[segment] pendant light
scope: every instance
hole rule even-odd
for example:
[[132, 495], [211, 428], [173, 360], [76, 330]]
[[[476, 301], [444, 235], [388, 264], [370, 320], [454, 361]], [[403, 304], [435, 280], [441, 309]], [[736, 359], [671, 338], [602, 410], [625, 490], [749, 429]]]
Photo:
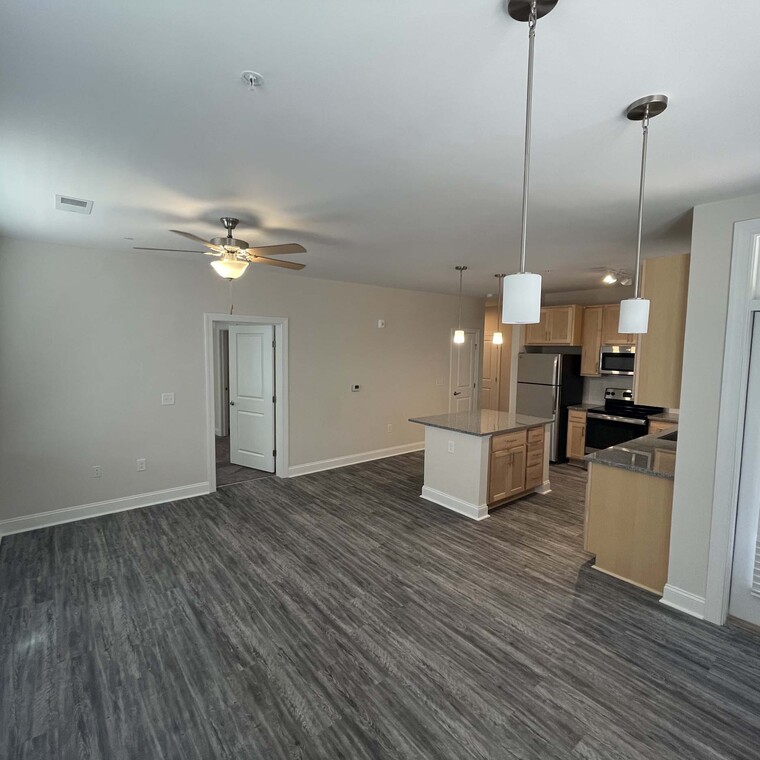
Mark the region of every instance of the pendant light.
[[502, 324], [531, 324], [540, 322], [541, 294], [542, 275], [525, 272], [530, 168], [530, 154], [532, 123], [533, 77], [534, 63], [535, 33], [538, 18], [546, 15], [557, 5], [557, 0], [509, 0], [508, 11], [511, 17], [519, 21], [527, 21], [529, 34], [528, 67], [525, 132], [521, 244], [519, 273], [503, 277], [503, 299]]
[[499, 281], [498, 290], [497, 325], [498, 329], [493, 333], [492, 340], [492, 345], [503, 345], [503, 334], [501, 330], [502, 304], [501, 298], [502, 292], [502, 286], [503, 278], [507, 275], [503, 274], [498, 274], [494, 275]]
[[465, 334], [462, 328], [461, 323], [462, 297], [462, 280], [463, 272], [467, 270], [467, 266], [459, 265], [454, 268], [459, 272], [459, 296], [458, 319], [458, 327], [455, 331], [453, 341], [456, 344], [463, 344], [465, 341]]
[[640, 270], [643, 214], [648, 142], [649, 120], [663, 112], [667, 108], [668, 100], [666, 95], [659, 94], [644, 97], [636, 101], [629, 106], [626, 113], [628, 119], [634, 121], [641, 121], [643, 134], [638, 213], [636, 265], [634, 275], [634, 298], [621, 300], [618, 332], [625, 334], [647, 334], [649, 315], [650, 301], [640, 297]]

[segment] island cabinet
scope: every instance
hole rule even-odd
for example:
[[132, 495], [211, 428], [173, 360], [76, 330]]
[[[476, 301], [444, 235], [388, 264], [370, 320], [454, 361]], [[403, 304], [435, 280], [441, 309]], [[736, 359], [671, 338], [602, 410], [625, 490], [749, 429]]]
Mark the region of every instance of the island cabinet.
[[547, 345], [580, 346], [582, 341], [583, 307], [575, 305], [547, 307], [541, 309], [540, 323], [526, 325], [525, 338], [525, 345]]
[[586, 414], [585, 410], [570, 409], [568, 412], [568, 423], [566, 453], [568, 459], [575, 460], [580, 460], [584, 458], [585, 454], [586, 420]]
[[542, 485], [544, 477], [544, 428], [540, 427], [492, 437], [489, 472], [488, 506], [492, 507], [518, 497]]

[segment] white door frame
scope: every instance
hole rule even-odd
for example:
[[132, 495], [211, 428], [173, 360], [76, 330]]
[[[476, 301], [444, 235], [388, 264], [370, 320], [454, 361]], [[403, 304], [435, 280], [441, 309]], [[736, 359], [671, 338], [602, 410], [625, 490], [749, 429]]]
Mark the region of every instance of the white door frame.
[[753, 316], [754, 312], [760, 311], [760, 294], [754, 289], [760, 286], [760, 218], [734, 223], [725, 346], [724, 351], [712, 511], [704, 619], [719, 625], [725, 624], [729, 605], [742, 452]]
[[[467, 332], [474, 332], [476, 341], [475, 366], [475, 386], [472, 398], [473, 400], [472, 409], [479, 409], [480, 401], [480, 385], [482, 377], [482, 353], [481, 349], [483, 340], [483, 331], [478, 328], [461, 328]], [[453, 393], [451, 385], [451, 380], [453, 365], [453, 350], [455, 345], [453, 340], [455, 328], [451, 328], [450, 339], [450, 358], [449, 381], [449, 401], [448, 412], [451, 412]]]
[[275, 340], [275, 393], [277, 400], [275, 410], [275, 439], [277, 453], [275, 467], [275, 474], [280, 477], [288, 477], [289, 459], [288, 412], [289, 405], [288, 390], [288, 318], [206, 313], [204, 319], [206, 382], [207, 469], [210, 493], [216, 492], [216, 472], [214, 366], [214, 323], [241, 324], [265, 324], [274, 326]]

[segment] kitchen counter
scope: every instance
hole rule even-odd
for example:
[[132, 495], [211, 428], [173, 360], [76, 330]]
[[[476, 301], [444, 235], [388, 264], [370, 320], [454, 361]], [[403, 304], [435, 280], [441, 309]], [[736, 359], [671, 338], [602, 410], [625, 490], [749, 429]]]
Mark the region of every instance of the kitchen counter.
[[586, 455], [584, 459], [591, 463], [596, 463], [670, 480], [674, 479], [676, 448], [676, 441], [663, 440], [666, 436], [671, 435], [670, 430], [658, 434], [646, 436]]
[[679, 413], [663, 412], [663, 413], [652, 415], [647, 418], [651, 421], [667, 423], [671, 423], [674, 425], [678, 425], [679, 419]]
[[474, 436], [489, 436], [513, 432], [553, 423], [553, 418], [544, 418], [493, 410], [477, 410], [472, 412], [451, 413], [419, 418], [410, 418], [410, 422]]
[[604, 402], [599, 403], [583, 403], [571, 405], [567, 406], [568, 410], [587, 411], [591, 409], [601, 407], [599, 406], [604, 406]]

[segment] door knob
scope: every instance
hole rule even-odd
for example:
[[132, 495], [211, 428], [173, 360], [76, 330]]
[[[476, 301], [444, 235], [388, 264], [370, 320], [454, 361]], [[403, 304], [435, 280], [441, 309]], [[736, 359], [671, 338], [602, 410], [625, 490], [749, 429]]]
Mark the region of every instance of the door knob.
[[235, 402], [234, 401], [230, 401], [230, 406], [234, 406], [235, 404]]

